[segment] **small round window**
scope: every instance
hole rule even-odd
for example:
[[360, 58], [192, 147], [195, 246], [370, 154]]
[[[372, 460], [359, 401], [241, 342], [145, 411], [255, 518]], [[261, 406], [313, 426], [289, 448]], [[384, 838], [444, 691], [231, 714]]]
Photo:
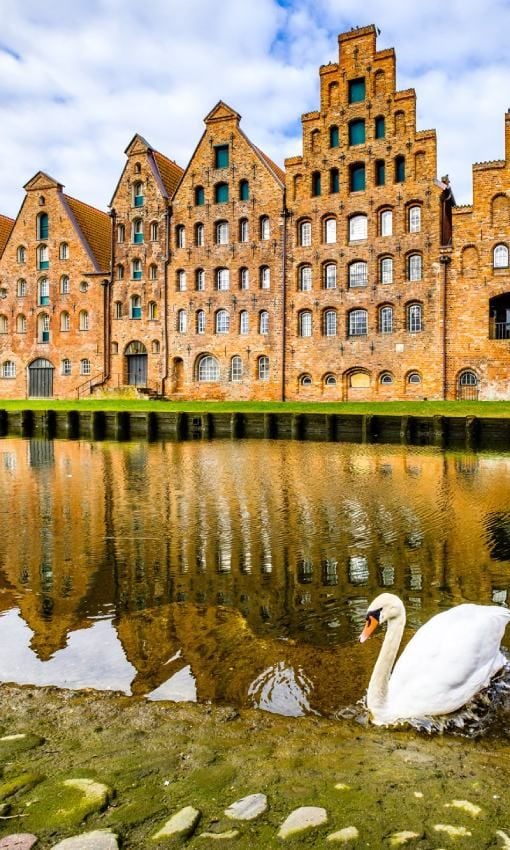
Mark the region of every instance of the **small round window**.
[[79, 286], [80, 292], [87, 292], [89, 287], [89, 285], [87, 281], [82, 281]]
[[327, 375], [324, 380], [325, 387], [326, 386], [336, 386], [337, 382], [336, 376], [332, 375]]
[[303, 386], [310, 386], [312, 383], [312, 379], [310, 375], [309, 374], [305, 374], [300, 377], [300, 384]]
[[380, 378], [380, 383], [383, 385], [388, 385], [393, 384], [393, 376], [389, 373], [383, 373]]
[[413, 372], [408, 375], [408, 383], [416, 385], [421, 383], [421, 377], [418, 372]]

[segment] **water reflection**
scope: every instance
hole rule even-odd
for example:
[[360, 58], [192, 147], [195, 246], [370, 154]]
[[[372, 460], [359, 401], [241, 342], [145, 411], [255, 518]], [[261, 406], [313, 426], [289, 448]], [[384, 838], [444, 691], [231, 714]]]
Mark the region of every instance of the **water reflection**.
[[510, 457], [502, 455], [446, 455], [435, 449], [262, 441], [163, 443], [54, 442], [5, 438], [0, 441], [0, 489], [4, 513], [3, 542], [0, 552], [0, 637], [0, 646], [16, 648], [0, 654], [0, 680], [118, 689], [155, 698], [229, 701], [287, 713], [332, 712], [362, 695], [379, 645], [376, 640], [361, 652], [356, 640], [369, 600], [386, 587], [404, 598], [411, 628], [415, 628], [440, 608], [467, 600], [505, 604], [510, 584]]

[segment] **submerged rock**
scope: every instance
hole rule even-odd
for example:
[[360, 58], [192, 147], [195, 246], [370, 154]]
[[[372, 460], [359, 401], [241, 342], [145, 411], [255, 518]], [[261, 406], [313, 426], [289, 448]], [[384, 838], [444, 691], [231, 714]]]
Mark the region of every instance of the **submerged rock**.
[[118, 850], [118, 836], [108, 829], [103, 830], [98, 830], [67, 838], [54, 845], [52, 850]]
[[289, 815], [281, 826], [278, 832], [278, 837], [284, 839], [297, 833], [325, 824], [328, 819], [327, 813], [324, 808], [318, 807], [307, 806], [301, 807], [295, 810]]
[[164, 838], [183, 837], [188, 837], [193, 833], [201, 817], [200, 811], [191, 806], [186, 806], [171, 817], [151, 838], [156, 841]]
[[256, 818], [266, 811], [268, 807], [266, 794], [258, 793], [247, 796], [235, 802], [225, 810], [224, 814], [231, 819], [242, 820], [252, 820]]
[[39, 840], [36, 835], [25, 833], [19, 833], [17, 834], [13, 834], [0, 839], [0, 850], [31, 850]]

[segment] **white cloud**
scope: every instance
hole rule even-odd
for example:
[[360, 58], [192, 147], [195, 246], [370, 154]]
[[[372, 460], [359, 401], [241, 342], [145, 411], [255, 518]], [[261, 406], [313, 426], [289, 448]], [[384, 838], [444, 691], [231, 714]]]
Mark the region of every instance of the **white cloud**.
[[300, 150], [299, 116], [318, 105], [318, 65], [337, 58], [337, 32], [374, 21], [382, 30], [379, 47], [396, 46], [399, 87], [417, 89], [419, 128], [437, 128], [439, 141], [438, 173], [450, 173], [458, 201], [470, 200], [472, 161], [503, 157], [503, 113], [507, 109], [510, 74], [506, 40], [510, 25], [510, 5], [504, 0], [404, 3], [400, 0], [365, 0], [361, 14], [358, 0], [259, 0], [253, 2], [198, 0], [153, 0], [149, 5], [133, 0], [56, 0], [41, 6], [39, 0], [3, 0], [0, 36], [0, 98], [2, 185], [0, 210], [14, 216], [22, 199], [21, 186], [40, 168], [65, 183], [67, 192], [104, 208], [108, 202], [123, 165], [123, 151], [135, 131], [141, 133], [156, 147], [185, 166], [203, 129], [202, 119], [220, 97], [242, 113], [244, 130], [277, 161]]

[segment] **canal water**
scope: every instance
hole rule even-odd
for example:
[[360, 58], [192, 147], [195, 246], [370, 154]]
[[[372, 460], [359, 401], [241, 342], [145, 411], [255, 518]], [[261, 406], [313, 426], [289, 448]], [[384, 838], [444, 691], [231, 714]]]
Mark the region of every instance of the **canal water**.
[[[447, 453], [431, 448], [279, 441], [103, 442], [0, 439], [0, 488], [2, 511], [2, 544], [0, 548], [0, 681], [82, 689], [116, 690], [152, 699], [187, 700], [258, 707], [279, 714], [336, 716], [363, 696], [380, 646], [381, 636], [360, 646], [358, 638], [369, 602], [384, 588], [403, 597], [408, 613], [407, 637], [436, 612], [465, 601], [501, 604], [510, 602], [510, 454]], [[510, 628], [504, 645], [510, 649]]]

